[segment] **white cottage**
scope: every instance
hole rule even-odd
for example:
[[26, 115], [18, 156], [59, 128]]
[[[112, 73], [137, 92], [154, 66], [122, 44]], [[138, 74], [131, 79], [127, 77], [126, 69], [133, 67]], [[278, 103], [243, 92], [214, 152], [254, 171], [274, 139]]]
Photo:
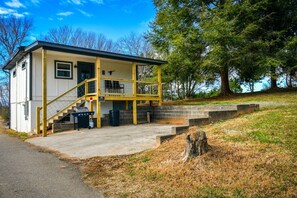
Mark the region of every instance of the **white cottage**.
[[[42, 131], [44, 136], [53, 123], [66, 118], [74, 107], [82, 105], [88, 107], [91, 111], [95, 111], [94, 118], [100, 118], [111, 110], [129, 107], [133, 109], [133, 124], [137, 124], [137, 101], [159, 101], [159, 105], [162, 101], [161, 72], [161, 65], [167, 63], [164, 61], [127, 55], [77, 47], [58, 44], [41, 41], [37, 41], [27, 46], [19, 48], [4, 66], [4, 69], [9, 71], [10, 75], [10, 128], [19, 132], [31, 132], [35, 131], [38, 133]], [[137, 66], [152, 65], [158, 67], [158, 82], [142, 81], [137, 78]], [[95, 119], [97, 128], [101, 128], [101, 119]], [[99, 97], [104, 100], [98, 100]]]

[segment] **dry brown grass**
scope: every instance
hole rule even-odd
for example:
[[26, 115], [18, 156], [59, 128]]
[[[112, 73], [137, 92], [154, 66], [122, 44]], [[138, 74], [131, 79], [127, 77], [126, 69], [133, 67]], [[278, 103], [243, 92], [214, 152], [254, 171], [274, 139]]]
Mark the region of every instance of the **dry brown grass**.
[[[212, 147], [211, 151], [202, 156], [185, 163], [181, 162], [181, 155], [185, 142], [185, 135], [183, 134], [164, 144], [156, 150], [130, 156], [118, 157], [93, 158], [85, 163], [83, 171], [85, 181], [89, 184], [104, 191], [107, 197], [205, 197], [293, 197], [297, 191], [296, 186], [287, 185], [286, 181], [280, 180], [277, 175], [287, 168], [291, 170], [292, 158], [275, 146], [254, 144], [243, 144], [227, 142], [213, 134], [209, 134], [209, 143]], [[282, 170], [274, 170], [275, 167], [281, 167]], [[289, 176], [296, 176], [296, 172]], [[261, 152], [264, 148], [267, 152]]]
[[[281, 102], [287, 104], [281, 107], [273, 105], [265, 107], [265, 109], [249, 115], [245, 115], [234, 119], [209, 125], [202, 128], [207, 134], [212, 150], [183, 164], [181, 154], [185, 145], [185, 134], [180, 135], [163, 144], [159, 148], [133, 155], [108, 157], [98, 157], [82, 162], [82, 171], [85, 182], [103, 191], [107, 197], [297, 197], [297, 162], [296, 158], [297, 140], [297, 113], [296, 109], [297, 93], [292, 93], [263, 95], [252, 98], [237, 99], [231, 102], [253, 101], [258, 100], [264, 102]], [[190, 130], [197, 130], [195, 127]]]

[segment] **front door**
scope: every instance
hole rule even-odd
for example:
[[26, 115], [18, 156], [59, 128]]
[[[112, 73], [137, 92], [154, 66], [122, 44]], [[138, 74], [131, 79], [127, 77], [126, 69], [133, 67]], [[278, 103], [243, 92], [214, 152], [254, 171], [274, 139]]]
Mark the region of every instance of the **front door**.
[[[77, 82], [78, 84], [86, 79], [94, 78], [95, 76], [95, 70], [94, 63], [82, 62], [78, 62], [77, 65]], [[88, 93], [92, 93], [95, 92], [95, 81], [89, 84], [88, 85]], [[84, 95], [85, 93], [84, 86], [82, 86], [78, 88], [78, 95], [79, 97]]]

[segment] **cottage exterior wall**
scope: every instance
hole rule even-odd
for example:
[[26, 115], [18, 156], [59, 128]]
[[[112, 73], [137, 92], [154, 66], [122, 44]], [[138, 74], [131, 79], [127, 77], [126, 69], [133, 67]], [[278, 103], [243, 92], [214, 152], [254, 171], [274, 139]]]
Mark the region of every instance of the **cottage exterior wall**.
[[[10, 70], [11, 89], [11, 128], [20, 132], [30, 132], [34, 130], [36, 125], [36, 107], [41, 106], [42, 104], [42, 73], [41, 66], [42, 62], [41, 53], [37, 51], [31, 53], [32, 57], [30, 60], [30, 54], [29, 54], [16, 64], [16, 67]], [[54, 54], [48, 53], [47, 56], [47, 98], [48, 102], [77, 85], [77, 70], [74, 66], [81, 62], [95, 63], [95, 57], [90, 57], [64, 53], [59, 53], [55, 52]], [[132, 79], [132, 62], [117, 61], [113, 60], [101, 59], [101, 70], [105, 70], [105, 75], [101, 75], [101, 77], [111, 78]], [[72, 79], [59, 79], [55, 78], [55, 60], [73, 62], [73, 70]], [[101, 103], [101, 118], [104, 114], [108, 114], [113, 108], [113, 104], [112, 101], [108, 101]], [[119, 82], [125, 86], [125, 93], [132, 94], [132, 83], [126, 82]], [[70, 103], [78, 96], [74, 93], [72, 98], [63, 102]], [[101, 92], [105, 92], [105, 87], [103, 79], [101, 82]], [[25, 60], [27, 62], [26, 69], [22, 69], [22, 64]], [[28, 115], [25, 120], [25, 105], [27, 105]], [[96, 106], [94, 101], [93, 104], [93, 108], [96, 112]], [[84, 104], [89, 108], [89, 101]], [[16, 70], [16, 76], [13, 77], [14, 70]], [[59, 109], [52, 109], [54, 113]], [[30, 71], [30, 63], [31, 67], [32, 71]], [[31, 86], [33, 90], [29, 90]], [[109, 71], [113, 73], [110, 75]], [[32, 59], [32, 65], [30, 62]]]

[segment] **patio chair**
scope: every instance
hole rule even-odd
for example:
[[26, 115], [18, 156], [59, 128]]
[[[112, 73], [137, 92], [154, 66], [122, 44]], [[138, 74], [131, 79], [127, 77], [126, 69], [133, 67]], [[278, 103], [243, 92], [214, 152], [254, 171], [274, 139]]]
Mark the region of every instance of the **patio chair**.
[[120, 84], [119, 81], [113, 81], [113, 88], [115, 89], [116, 93], [124, 93], [124, 84]]
[[107, 93], [111, 93], [113, 90], [112, 81], [110, 80], [105, 80], [105, 92]]

